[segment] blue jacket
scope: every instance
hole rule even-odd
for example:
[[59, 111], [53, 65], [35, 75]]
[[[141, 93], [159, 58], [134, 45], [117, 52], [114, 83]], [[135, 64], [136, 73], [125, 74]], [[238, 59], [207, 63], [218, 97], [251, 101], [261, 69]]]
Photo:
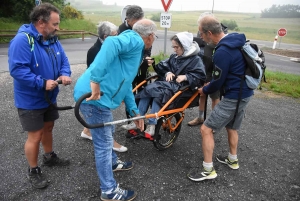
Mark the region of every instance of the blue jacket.
[[117, 108], [122, 102], [124, 100], [127, 110], [131, 116], [135, 116], [133, 110], [136, 114], [140, 114], [135, 103], [134, 96], [132, 92], [132, 87], [131, 83], [137, 74], [142, 59], [144, 47], [144, 43], [139, 34], [131, 30], [128, 30], [121, 33], [120, 35], [106, 38], [102, 45], [101, 49], [90, 66], [80, 77], [77, 81], [74, 90], [74, 98], [76, 102], [80, 97], [86, 93], [91, 92], [90, 81], [100, 83], [100, 88], [105, 94], [98, 100], [90, 101], [86, 103], [113, 109]]
[[[203, 91], [205, 94], [209, 94], [213, 93], [218, 90], [222, 91], [225, 98], [234, 99], [238, 99], [239, 94], [240, 90], [241, 78], [236, 75], [244, 75], [245, 67], [245, 62], [242, 54], [240, 48], [245, 44], [246, 40], [245, 35], [236, 33], [230, 33], [219, 41], [219, 42], [215, 48], [215, 51], [213, 57], [214, 66], [213, 79], [208, 86], [203, 87]], [[249, 88], [244, 80], [242, 80], [243, 84], [242, 89], [242, 94], [241, 99], [249, 97], [253, 95], [253, 90]]]
[[[37, 30], [32, 23], [30, 24], [25, 24], [20, 27], [16, 36], [11, 41], [9, 46], [8, 55], [9, 71], [14, 80], [14, 93], [15, 105], [17, 108], [28, 109], [38, 109], [47, 108], [49, 105], [44, 98], [46, 79], [56, 80], [59, 76], [70, 76], [71, 72], [69, 63], [64, 51], [59, 41], [54, 37], [47, 41], [43, 41], [43, 37]], [[49, 92], [49, 97], [52, 103], [56, 103], [57, 95], [59, 91], [57, 86], [53, 91]], [[30, 42], [32, 36], [34, 43], [33, 47]], [[29, 38], [25, 33], [31, 36]]]

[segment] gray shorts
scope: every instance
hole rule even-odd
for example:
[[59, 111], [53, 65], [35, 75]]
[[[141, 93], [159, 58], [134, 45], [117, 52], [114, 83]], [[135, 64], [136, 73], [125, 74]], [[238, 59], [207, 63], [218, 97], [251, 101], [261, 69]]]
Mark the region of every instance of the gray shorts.
[[234, 125], [232, 125], [234, 116], [236, 110], [237, 100], [233, 99], [223, 98], [214, 108], [209, 117], [205, 120], [204, 125], [218, 132], [221, 128], [225, 127], [231, 129], [237, 130], [240, 128], [244, 115], [246, 107], [249, 102], [251, 98], [252, 97], [250, 97], [241, 100], [239, 105], [239, 109], [234, 122]]
[[24, 131], [36, 131], [42, 129], [44, 125], [44, 122], [47, 122], [54, 121], [59, 118], [59, 115], [58, 110], [54, 109], [54, 107], [52, 106], [47, 107], [49, 108], [33, 110], [21, 109], [18, 108], [18, 113], [21, 124]]

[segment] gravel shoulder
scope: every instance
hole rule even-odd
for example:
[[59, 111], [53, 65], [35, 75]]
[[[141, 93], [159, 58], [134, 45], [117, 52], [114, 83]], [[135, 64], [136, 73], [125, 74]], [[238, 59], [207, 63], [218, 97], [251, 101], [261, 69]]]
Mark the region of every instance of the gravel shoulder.
[[[232, 170], [226, 166], [214, 161], [218, 177], [213, 180], [201, 182], [191, 182], [186, 175], [192, 168], [201, 167], [202, 161], [201, 138], [199, 132], [199, 127], [188, 127], [186, 123], [198, 114], [197, 108], [186, 109], [182, 129], [178, 139], [174, 145], [165, 151], [157, 151], [150, 141], [141, 139], [133, 141], [125, 138], [125, 132], [117, 124], [115, 137], [117, 141], [128, 146], [128, 152], [118, 154], [121, 160], [130, 160], [134, 162], [134, 168], [130, 171], [115, 173], [115, 177], [121, 187], [136, 190], [138, 194], [136, 201], [167, 201], [232, 200], [274, 200], [287, 201], [300, 200], [300, 126], [299, 122], [300, 112], [300, 99], [296, 99], [278, 96], [267, 92], [257, 91], [249, 104], [243, 124], [239, 134], [239, 146], [238, 153], [240, 164], [240, 170]], [[75, 117], [73, 111], [62, 111], [54, 129], [54, 150], [62, 157], [70, 158], [72, 163], [66, 168], [46, 167], [42, 169], [47, 176], [50, 183], [45, 190], [34, 190], [26, 180], [27, 163], [24, 154], [24, 143], [26, 139], [26, 135], [21, 128], [13, 100], [12, 80], [8, 73], [0, 73], [0, 84], [2, 95], [0, 99], [0, 124], [2, 131], [0, 141], [0, 200], [7, 201], [13, 200], [48, 201], [88, 201], [99, 200], [99, 182], [95, 168], [93, 146], [91, 141], [80, 138], [82, 127]], [[86, 65], [72, 65], [73, 84], [67, 87], [61, 86], [61, 92], [57, 103], [62, 106], [74, 104], [72, 96], [73, 88], [76, 80], [85, 69]], [[215, 154], [228, 154], [228, 149], [226, 131], [223, 129], [215, 135]], [[123, 105], [113, 112], [116, 120], [125, 118]]]

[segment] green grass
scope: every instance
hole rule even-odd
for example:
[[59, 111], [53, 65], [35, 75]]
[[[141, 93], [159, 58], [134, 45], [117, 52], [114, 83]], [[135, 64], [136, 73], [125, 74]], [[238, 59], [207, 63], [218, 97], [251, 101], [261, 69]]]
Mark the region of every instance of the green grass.
[[298, 75], [291, 74], [279, 72], [266, 71], [265, 76], [266, 74], [266, 79], [267, 83], [263, 82], [262, 87], [267, 89], [268, 90], [276, 93], [279, 94], [295, 98], [300, 98], [300, 76]]

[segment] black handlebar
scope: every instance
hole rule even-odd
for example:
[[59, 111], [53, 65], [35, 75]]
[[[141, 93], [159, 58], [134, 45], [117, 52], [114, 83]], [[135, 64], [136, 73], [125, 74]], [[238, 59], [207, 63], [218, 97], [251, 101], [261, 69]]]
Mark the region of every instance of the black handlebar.
[[[53, 104], [50, 99], [48, 95], [48, 91], [46, 89], [45, 92], [45, 97], [46, 101], [50, 104], [48, 105], [52, 105], [56, 110], [67, 110], [72, 109], [75, 107], [73, 106], [60, 106], [60, 107], [56, 105]], [[56, 81], [58, 84], [62, 84], [62, 80], [56, 80]], [[100, 93], [101, 96], [104, 94], [101, 90]], [[90, 96], [91, 96], [91, 93], [87, 93], [90, 95], [88, 96], [86, 96], [86, 98]], [[83, 101], [82, 99], [81, 103]], [[86, 93], [85, 95], [87, 95]]]
[[[86, 123], [82, 117], [80, 116], [79, 112], [80, 104], [87, 98], [91, 96], [91, 92], [89, 93], [87, 93], [80, 97], [77, 101], [75, 105], [74, 111], [75, 115], [75, 116], [80, 123], [85, 127], [90, 129], [95, 128], [103, 127], [104, 125], [104, 123], [100, 123], [91, 125]], [[101, 92], [101, 97], [103, 94], [103, 92]]]

